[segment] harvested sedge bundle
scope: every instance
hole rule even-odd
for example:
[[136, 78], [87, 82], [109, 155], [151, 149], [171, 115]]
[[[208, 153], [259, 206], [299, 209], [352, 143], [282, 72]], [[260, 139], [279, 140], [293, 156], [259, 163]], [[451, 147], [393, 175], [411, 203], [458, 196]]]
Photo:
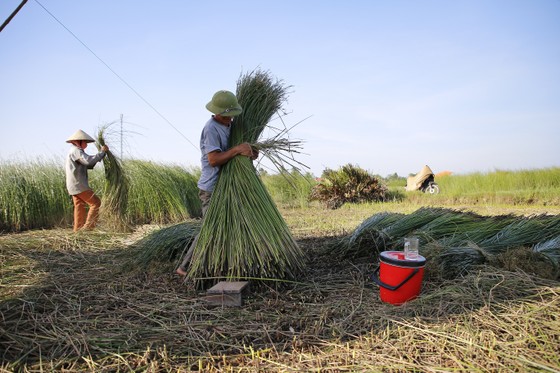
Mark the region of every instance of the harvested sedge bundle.
[[423, 207], [408, 215], [406, 215], [394, 223], [384, 228], [381, 232], [384, 239], [384, 244], [386, 249], [399, 244], [406, 235], [412, 234], [414, 230], [418, 229], [434, 220], [435, 219], [442, 216], [447, 213], [447, 210], [440, 208], [427, 208]]
[[444, 278], [455, 278], [465, 274], [473, 267], [484, 264], [488, 261], [488, 255], [477, 246], [465, 246], [461, 247], [451, 247], [445, 248], [443, 252], [436, 257], [435, 260], [440, 269], [441, 276]]
[[135, 267], [146, 268], [153, 262], [173, 262], [180, 261], [184, 253], [184, 249], [189, 247], [194, 238], [199, 231], [200, 227], [197, 223], [180, 223], [159, 229], [151, 233], [136, 243], [135, 244], [135, 254], [132, 263]]
[[560, 275], [560, 232], [559, 235], [555, 237], [538, 243], [534, 246], [532, 250], [536, 252], [540, 253], [545, 256], [550, 260], [554, 267], [557, 273], [557, 279]]
[[369, 217], [356, 228], [351, 235], [341, 240], [334, 248], [339, 254], [345, 257], [351, 256], [356, 257], [362, 255], [377, 254], [385, 248], [384, 238], [382, 231], [384, 228], [395, 223], [403, 217], [403, 213], [383, 212]]
[[485, 251], [495, 255], [501, 253], [511, 248], [522, 246], [530, 246], [538, 243], [542, 241], [556, 237], [560, 234], [560, 216], [556, 215], [552, 216], [545, 214], [521, 218], [506, 226], [495, 235], [483, 241], [479, 244]]
[[442, 238], [446, 238], [458, 236], [467, 231], [476, 230], [484, 218], [481, 216], [473, 213], [454, 210], [447, 210], [444, 214], [434, 219], [430, 222], [414, 231], [415, 236], [418, 236], [421, 244], [436, 241]]
[[[213, 193], [210, 205], [203, 222], [198, 240], [194, 249], [187, 276], [197, 280], [224, 278], [292, 279], [303, 269], [303, 254], [293, 238], [284, 220], [264, 186], [251, 160], [247, 157], [239, 156], [232, 159], [222, 167], [221, 172]], [[280, 110], [287, 96], [287, 87], [280, 82], [274, 82], [268, 73], [257, 71], [241, 76], [237, 85], [237, 98], [244, 111], [233, 122], [230, 138], [230, 147], [245, 142], [255, 144], [274, 114]], [[268, 153], [274, 148], [269, 141], [266, 147]], [[284, 149], [290, 144], [280, 141]]]
[[449, 235], [441, 238], [439, 242], [442, 246], [449, 247], [461, 247], [471, 245], [480, 245], [480, 243], [492, 237], [502, 230], [505, 227], [518, 220], [518, 218], [512, 215], [499, 215], [497, 216], [485, 217], [479, 221], [471, 225], [461, 227], [460, 231], [453, 235]]
[[[123, 170], [120, 160], [109, 150], [103, 159], [103, 163], [105, 172], [105, 180], [103, 192], [103, 202], [101, 210], [101, 214], [104, 216], [103, 220], [107, 221], [113, 227], [120, 231], [126, 231], [130, 229], [126, 215], [128, 195], [128, 180]], [[99, 128], [97, 138], [96, 146], [99, 149], [106, 144], [107, 130], [111, 124], [107, 124]]]

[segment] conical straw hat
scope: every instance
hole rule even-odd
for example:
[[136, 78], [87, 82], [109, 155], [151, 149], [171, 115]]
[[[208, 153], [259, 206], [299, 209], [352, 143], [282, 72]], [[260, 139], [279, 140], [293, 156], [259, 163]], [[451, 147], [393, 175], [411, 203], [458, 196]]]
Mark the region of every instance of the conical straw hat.
[[77, 141], [83, 140], [89, 143], [94, 142], [96, 141], [90, 136], [82, 130], [81, 129], [77, 131], [71, 136], [66, 140], [66, 142]]

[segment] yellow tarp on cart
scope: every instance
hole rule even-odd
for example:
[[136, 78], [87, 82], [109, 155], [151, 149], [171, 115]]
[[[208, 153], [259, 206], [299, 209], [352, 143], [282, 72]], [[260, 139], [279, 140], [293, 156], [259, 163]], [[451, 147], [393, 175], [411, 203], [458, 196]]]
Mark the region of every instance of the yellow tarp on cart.
[[412, 191], [419, 190], [422, 184], [429, 176], [434, 174], [433, 173], [432, 171], [426, 164], [419, 173], [413, 176], [411, 176], [407, 178], [407, 182], [406, 191]]

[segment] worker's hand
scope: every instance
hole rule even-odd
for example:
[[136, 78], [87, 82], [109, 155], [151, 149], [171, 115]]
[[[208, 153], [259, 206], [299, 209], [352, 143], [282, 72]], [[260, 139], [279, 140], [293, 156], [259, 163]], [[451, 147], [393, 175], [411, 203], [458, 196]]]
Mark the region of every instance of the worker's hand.
[[240, 144], [235, 147], [237, 155], [242, 155], [248, 157], [252, 159], [256, 159], [254, 150], [249, 143], [243, 143], [241, 144]]
[[251, 160], [256, 160], [258, 158], [259, 154], [259, 153], [258, 149], [252, 148], [253, 154], [253, 156], [249, 158], [251, 158]]
[[101, 151], [106, 152], [110, 149], [109, 148], [107, 145], [103, 145], [101, 148]]

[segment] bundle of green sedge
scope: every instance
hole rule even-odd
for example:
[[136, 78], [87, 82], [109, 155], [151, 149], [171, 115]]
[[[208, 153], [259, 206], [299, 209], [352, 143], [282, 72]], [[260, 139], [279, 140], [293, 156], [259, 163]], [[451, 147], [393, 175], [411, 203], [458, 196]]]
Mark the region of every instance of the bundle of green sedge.
[[133, 244], [134, 250], [131, 260], [126, 265], [131, 265], [136, 268], [147, 269], [153, 262], [160, 263], [173, 263], [175, 267], [182, 261], [183, 256], [198, 232], [200, 228], [199, 223], [188, 222], [184, 222], [161, 228], [152, 232]]
[[[105, 175], [105, 180], [102, 197], [102, 205], [101, 212], [104, 221], [108, 223], [113, 229], [120, 231], [126, 231], [130, 229], [126, 215], [128, 196], [128, 188], [129, 184], [126, 175], [123, 171], [121, 161], [114, 154], [111, 150], [108, 150], [103, 160]], [[112, 123], [109, 123], [99, 128], [97, 138], [96, 145], [99, 151], [102, 146], [106, 145], [106, 138], [109, 133], [108, 129]]]
[[[237, 156], [222, 167], [218, 181], [214, 189], [210, 205], [204, 219], [189, 268], [187, 277], [194, 279], [200, 284], [214, 282], [220, 279], [235, 279], [274, 280], [293, 279], [302, 271], [304, 258], [302, 252], [293, 238], [284, 220], [262, 182], [252, 161], [248, 157]], [[299, 142], [287, 140], [278, 136], [269, 140], [258, 142], [260, 136], [275, 114], [280, 113], [283, 104], [286, 100], [288, 87], [272, 78], [268, 72], [254, 71], [241, 76], [238, 81], [236, 95], [243, 111], [233, 122], [230, 137], [231, 148], [246, 141], [274, 163], [292, 159], [291, 154], [299, 149]], [[283, 151], [289, 151], [287, 156], [279, 155]]]

